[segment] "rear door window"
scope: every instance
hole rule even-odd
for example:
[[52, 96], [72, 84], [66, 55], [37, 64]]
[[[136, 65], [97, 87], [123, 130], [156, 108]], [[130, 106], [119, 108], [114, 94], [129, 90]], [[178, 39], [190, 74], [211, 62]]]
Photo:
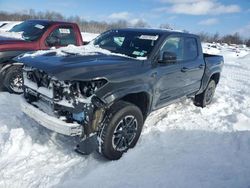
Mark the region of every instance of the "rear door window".
[[198, 56], [198, 51], [197, 40], [194, 38], [190, 37], [186, 37], [184, 41], [184, 61], [187, 61], [196, 59]]

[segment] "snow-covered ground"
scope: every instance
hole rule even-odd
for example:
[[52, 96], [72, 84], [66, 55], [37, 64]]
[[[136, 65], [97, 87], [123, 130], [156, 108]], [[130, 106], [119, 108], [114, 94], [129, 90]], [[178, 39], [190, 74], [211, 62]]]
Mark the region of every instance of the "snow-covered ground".
[[245, 188], [250, 187], [250, 59], [250, 50], [246, 48], [233, 48], [229, 46], [216, 44], [204, 44], [205, 51], [224, 55], [225, 61], [222, 77], [212, 104], [204, 109], [195, 107], [190, 99], [183, 101], [152, 113], [147, 120], [140, 140], [136, 147], [128, 152], [118, 161], [108, 161], [95, 153], [88, 156], [77, 155], [73, 150], [76, 140], [52, 132], [42, 127], [21, 113], [19, 103], [20, 96], [12, 95], [5, 92], [0, 92], [0, 187], [8, 188], [23, 187], [140, 187], [163, 187], [222, 188]]

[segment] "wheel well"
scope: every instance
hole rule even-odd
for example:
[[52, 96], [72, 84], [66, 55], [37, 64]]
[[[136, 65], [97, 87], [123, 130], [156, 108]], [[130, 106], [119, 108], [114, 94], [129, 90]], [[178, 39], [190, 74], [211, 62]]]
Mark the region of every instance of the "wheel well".
[[13, 66], [13, 64], [12, 63], [7, 61], [8, 62], [5, 62], [2, 64], [0, 72], [2, 76], [4, 76], [6, 72], [7, 72], [9, 68]]
[[121, 99], [121, 100], [129, 102], [135, 105], [140, 108], [141, 111], [143, 115], [144, 119], [145, 120], [148, 114], [149, 108], [149, 95], [145, 92], [141, 92], [139, 93], [129, 94], [125, 96], [122, 98]]
[[219, 82], [220, 77], [220, 73], [216, 73], [211, 76], [211, 80], [214, 80], [216, 82], [216, 86]]

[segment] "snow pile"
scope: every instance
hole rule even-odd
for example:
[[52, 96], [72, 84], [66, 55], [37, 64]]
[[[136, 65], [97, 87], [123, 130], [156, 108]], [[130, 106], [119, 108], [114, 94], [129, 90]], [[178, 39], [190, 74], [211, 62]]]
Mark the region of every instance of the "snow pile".
[[207, 43], [202, 43], [203, 53], [214, 54], [219, 54], [220, 53], [220, 49], [222, 48], [220, 48], [216, 45], [211, 44]]
[[[123, 54], [113, 53], [111, 51], [103, 49], [91, 43], [90, 44], [82, 46], [80, 46], [68, 45], [67, 47], [57, 48], [59, 49], [53, 48], [52, 48], [48, 50], [41, 50], [34, 52], [27, 53], [19, 57], [19, 58], [26, 57], [31, 57], [33, 58], [39, 56], [45, 55], [49, 53], [55, 53], [56, 56], [66, 56], [70, 54], [76, 55], [89, 56], [97, 55], [101, 53], [102, 54], [108, 55], [112, 55], [130, 58], [133, 58]], [[141, 57], [135, 59], [141, 60], [145, 60], [147, 58]]]
[[212, 54], [220, 54], [225, 56], [226, 58], [231, 57], [243, 57], [250, 53], [250, 49], [244, 45], [230, 45], [223, 43], [224, 44], [216, 43], [202, 43], [203, 52], [205, 53]]
[[93, 44], [87, 44], [89, 45], [80, 46], [68, 45], [67, 47], [57, 48], [59, 49], [54, 48], [54, 47], [48, 50], [41, 50], [34, 52], [24, 54], [22, 57], [33, 57], [45, 55], [49, 53], [55, 53], [56, 56], [66, 56], [70, 54], [74, 54], [86, 56], [91, 55], [96, 55], [99, 53], [108, 54], [106, 55], [110, 55], [112, 54], [110, 51], [100, 48], [97, 46], [91, 45]]
[[22, 36], [22, 32], [8, 32], [0, 31], [0, 37], [2, 37], [11, 38], [24, 40]]
[[213, 103], [205, 109], [194, 107], [191, 100], [186, 100], [169, 106], [153, 113], [149, 116], [145, 124], [141, 138], [137, 146], [124, 155], [119, 161], [108, 161], [95, 153], [89, 156], [81, 156], [72, 151], [76, 143], [75, 139], [54, 133], [44, 128], [21, 113], [19, 103], [20, 96], [12, 95], [4, 92], [0, 92], [0, 187], [8, 188], [23, 187], [108, 187], [183, 187], [202, 188], [221, 187], [230, 188], [250, 186], [250, 85], [250, 52], [248, 48], [240, 49], [240, 53], [235, 52], [230, 46], [221, 46], [218, 54], [223, 54], [226, 61], [220, 83], [217, 89]]
[[85, 42], [89, 42], [93, 40], [98, 36], [99, 36], [99, 34], [91, 33], [83, 32], [81, 33], [83, 41]]

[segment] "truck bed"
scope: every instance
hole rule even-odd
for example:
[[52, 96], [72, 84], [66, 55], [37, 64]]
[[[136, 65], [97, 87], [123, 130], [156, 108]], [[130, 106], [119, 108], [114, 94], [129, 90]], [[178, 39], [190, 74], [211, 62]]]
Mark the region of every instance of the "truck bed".
[[203, 54], [204, 58], [205, 61], [208, 66], [212, 64], [214, 65], [218, 64], [222, 64], [223, 60], [224, 62], [223, 56], [219, 55], [207, 54], [205, 53]]

